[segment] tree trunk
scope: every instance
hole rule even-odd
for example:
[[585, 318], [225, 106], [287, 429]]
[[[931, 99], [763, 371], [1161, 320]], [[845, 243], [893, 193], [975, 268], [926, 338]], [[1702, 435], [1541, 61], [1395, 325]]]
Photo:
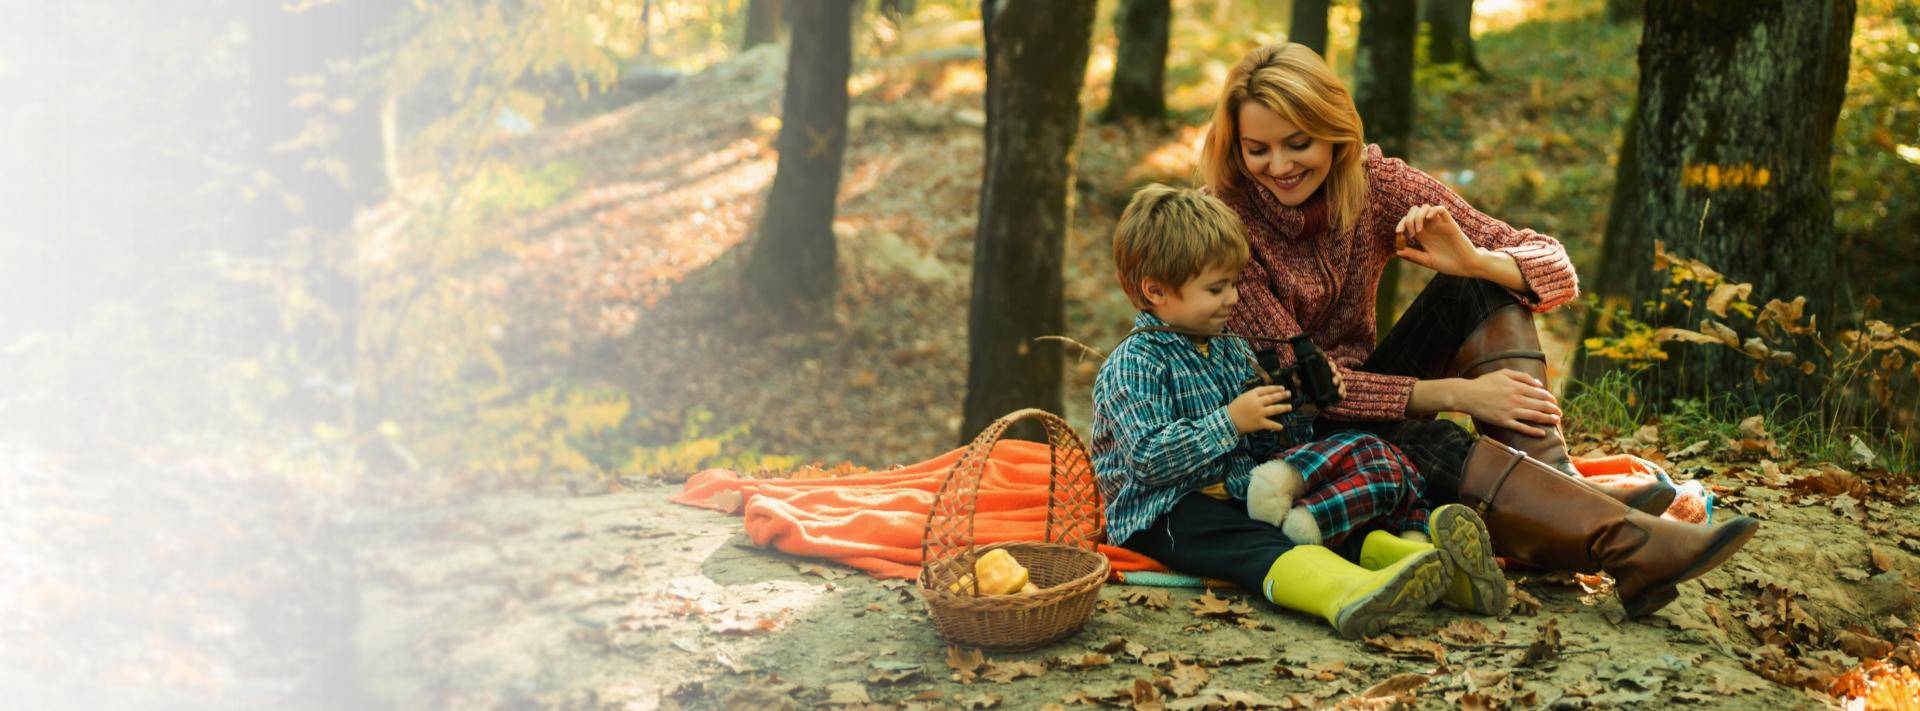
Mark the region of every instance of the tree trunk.
[[1620, 23], [1640, 19], [1644, 10], [1645, 0], [1607, 0], [1606, 7], [1606, 17], [1609, 22]]
[[[1753, 334], [1749, 320], [1733, 311], [1726, 318], [1709, 314], [1700, 299], [1694, 305], [1668, 304], [1664, 314], [1646, 312], [1644, 302], [1666, 300], [1660, 291], [1670, 283], [1652, 272], [1655, 241], [1679, 256], [1699, 258], [1734, 282], [1751, 282], [1755, 299], [1808, 297], [1807, 313], [1829, 324], [1839, 274], [1829, 182], [1833, 132], [1844, 94], [1855, 7], [1853, 0], [1654, 0], [1648, 5], [1639, 58], [1641, 75], [1635, 116], [1622, 151], [1617, 181], [1626, 194], [1615, 199], [1601, 270], [1626, 298], [1648, 322], [1697, 330], [1704, 317], [1722, 321], [1745, 337]], [[1787, 367], [1767, 366], [1770, 383], [1756, 382], [1754, 361], [1728, 348], [1681, 344], [1640, 384], [1643, 401], [1660, 405], [1671, 398], [1729, 395], [1742, 404], [1776, 403], [1781, 396], [1812, 397], [1816, 382]]]
[[1330, 0], [1294, 0], [1291, 13], [1288, 40], [1307, 46], [1325, 58], [1327, 54], [1328, 32], [1328, 15]]
[[846, 89], [851, 67], [851, 30], [854, 0], [805, 0], [805, 12], [797, 13], [792, 30], [778, 146], [778, 166], [746, 269], [747, 288], [762, 303], [781, 316], [807, 322], [819, 322], [831, 316], [836, 283], [836, 246], [832, 229], [845, 149], [849, 98]]
[[1114, 22], [1118, 43], [1118, 48], [1110, 100], [1100, 119], [1108, 122], [1132, 119], [1158, 121], [1165, 115], [1164, 80], [1171, 19], [1171, 0], [1121, 0]]
[[[1355, 101], [1363, 121], [1366, 139], [1379, 144], [1386, 156], [1406, 158], [1411, 139], [1414, 116], [1412, 69], [1417, 28], [1416, 4], [1405, 0], [1361, 0], [1362, 14], [1354, 66]], [[1384, 334], [1398, 314], [1395, 309], [1401, 270], [1399, 261], [1389, 261], [1381, 279], [1376, 296], [1376, 328]]]
[[782, 17], [782, 8], [783, 0], [748, 0], [745, 31], [742, 47], [743, 51], [759, 45], [777, 41]]
[[641, 40], [640, 56], [649, 58], [652, 54], [651, 42], [652, 38], [651, 16], [653, 4], [653, 0], [643, 0], [639, 24]]
[[1032, 407], [1062, 412], [1063, 358], [1058, 342], [1034, 340], [1039, 336], [1062, 334], [1064, 323], [1063, 290], [1064, 247], [1070, 223], [1075, 144], [1081, 116], [1078, 92], [1085, 78], [1096, 0], [985, 0], [982, 5], [986, 71], [986, 158], [976, 237], [969, 321], [969, 369], [961, 438], [963, 443], [997, 418], [1017, 409]]
[[1414, 4], [1405, 0], [1361, 0], [1362, 13], [1354, 69], [1354, 99], [1363, 120], [1367, 140], [1378, 143], [1387, 156], [1404, 157], [1411, 137], [1414, 118], [1413, 87], [1413, 61], [1417, 24]]
[[1473, 0], [1427, 0], [1424, 10], [1426, 24], [1429, 30], [1429, 61], [1435, 65], [1457, 64], [1483, 76], [1487, 73], [1478, 60], [1471, 32], [1471, 25]]

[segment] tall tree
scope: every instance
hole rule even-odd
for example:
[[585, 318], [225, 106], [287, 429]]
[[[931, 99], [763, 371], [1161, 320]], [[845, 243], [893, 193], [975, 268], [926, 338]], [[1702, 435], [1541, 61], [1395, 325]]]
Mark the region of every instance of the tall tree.
[[1458, 64], [1482, 76], [1488, 72], [1478, 59], [1471, 30], [1473, 0], [1427, 0], [1424, 6], [1425, 22], [1429, 31], [1429, 60], [1435, 64]]
[[846, 90], [852, 61], [851, 30], [854, 0], [805, 0], [805, 12], [798, 13], [792, 28], [781, 126], [777, 141], [779, 155], [777, 169], [746, 270], [747, 287], [760, 301], [783, 315], [813, 322], [830, 316], [837, 278], [837, 251], [832, 228], [844, 157], [849, 98]]
[[1305, 45], [1325, 57], [1327, 53], [1328, 37], [1328, 16], [1331, 0], [1294, 0], [1291, 10], [1288, 37], [1290, 41]]
[[1034, 339], [1063, 332], [1063, 249], [1070, 223], [1075, 144], [1081, 117], [1079, 95], [1088, 59], [1096, 0], [984, 0], [982, 4], [986, 73], [985, 173], [981, 190], [969, 317], [969, 370], [961, 436], [963, 442], [998, 417], [1028, 406], [1062, 412], [1063, 359], [1058, 342]]
[[1140, 120], [1159, 120], [1165, 116], [1164, 80], [1171, 21], [1171, 0], [1121, 0], [1114, 21], [1118, 47], [1110, 101], [1101, 115], [1101, 121]]
[[1618, 23], [1640, 19], [1644, 10], [1645, 0], [1606, 0], [1606, 17], [1609, 22]]
[[[1407, 0], [1361, 0], [1362, 13], [1354, 66], [1354, 98], [1364, 124], [1366, 139], [1379, 144], [1386, 156], [1406, 158], [1414, 124], [1413, 71], [1415, 41], [1418, 25], [1416, 4]], [[1384, 334], [1398, 313], [1396, 309], [1401, 268], [1398, 260], [1389, 262], [1380, 282], [1376, 297], [1376, 325]]]
[[748, 0], [742, 49], [747, 50], [759, 45], [777, 41], [783, 12], [783, 0]]
[[[1652, 272], [1656, 241], [1674, 253], [1703, 260], [1732, 281], [1751, 283], [1756, 297], [1808, 297], [1807, 313], [1829, 323], [1839, 278], [1829, 179], [1833, 132], [1845, 91], [1855, 0], [1649, 0], [1641, 44], [1639, 94], [1618, 165], [1618, 191], [1612, 206], [1597, 290], [1623, 304], [1662, 302], [1661, 289], [1669, 283]], [[1776, 367], [1768, 384], [1755, 382], [1753, 361], [1728, 348], [1682, 348], [1641, 384], [1645, 402], [1663, 403], [1675, 396], [1697, 397], [1710, 390], [1758, 403], [1786, 395], [1811, 396], [1812, 381]], [[1640, 313], [1644, 319], [1691, 329], [1713, 315], [1701, 304], [1667, 304], [1663, 314]]]

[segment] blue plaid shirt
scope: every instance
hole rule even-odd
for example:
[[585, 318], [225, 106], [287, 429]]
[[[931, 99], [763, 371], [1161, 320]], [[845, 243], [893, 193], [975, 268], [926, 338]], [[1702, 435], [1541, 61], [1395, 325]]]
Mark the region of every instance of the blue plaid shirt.
[[[1312, 439], [1311, 416], [1290, 413], [1281, 417], [1288, 435], [1267, 431], [1240, 435], [1228, 415], [1227, 406], [1241, 392], [1241, 383], [1257, 374], [1247, 341], [1236, 338], [1212, 338], [1204, 355], [1187, 336], [1164, 332], [1142, 332], [1124, 339], [1104, 361], [1093, 388], [1092, 458], [1098, 484], [1106, 504], [1108, 542], [1118, 545], [1172, 509], [1181, 497], [1216, 483], [1224, 483], [1230, 496], [1244, 500], [1253, 467], [1280, 454], [1288, 438], [1302, 443]], [[1135, 326], [1166, 326], [1161, 319], [1143, 311], [1135, 318]], [[1289, 460], [1309, 476], [1318, 460], [1293, 461]]]

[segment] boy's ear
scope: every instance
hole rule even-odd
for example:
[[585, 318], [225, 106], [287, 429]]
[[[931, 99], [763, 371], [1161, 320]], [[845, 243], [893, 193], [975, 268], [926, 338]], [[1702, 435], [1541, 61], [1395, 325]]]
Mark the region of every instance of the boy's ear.
[[1168, 288], [1163, 284], [1152, 278], [1142, 278], [1140, 292], [1145, 300], [1151, 305], [1156, 307], [1166, 305], [1175, 295], [1174, 291]]

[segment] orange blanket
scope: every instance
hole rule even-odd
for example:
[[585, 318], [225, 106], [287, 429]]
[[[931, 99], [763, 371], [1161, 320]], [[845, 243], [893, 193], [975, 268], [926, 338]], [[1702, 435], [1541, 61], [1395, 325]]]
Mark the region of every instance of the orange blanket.
[[[731, 470], [711, 469], [695, 474], [671, 500], [681, 504], [743, 514], [747, 533], [754, 544], [799, 556], [831, 559], [883, 578], [912, 578], [918, 576], [925, 521], [941, 482], [963, 450], [955, 449], [932, 459], [898, 469], [832, 478], [802, 479], [744, 479]], [[1050, 471], [1049, 448], [1043, 444], [1006, 439], [997, 445], [983, 468], [974, 531], [977, 543], [1044, 539]], [[1115, 571], [1168, 570], [1156, 561], [1121, 547], [1100, 545]]]
[[[743, 515], [745, 528], [753, 543], [797, 556], [830, 559], [883, 578], [912, 578], [918, 576], [925, 521], [940, 483], [964, 449], [955, 449], [937, 457], [902, 468], [840, 477], [797, 479], [747, 479], [728, 469], [709, 469], [692, 476], [672, 502]], [[1050, 465], [1047, 445], [1017, 440], [1000, 441], [983, 469], [974, 530], [978, 543], [1044, 539]], [[1654, 464], [1624, 454], [1610, 457], [1574, 458], [1579, 471], [1601, 486], [1622, 485], [1653, 476]], [[1103, 544], [1098, 549], [1109, 558], [1116, 576], [1129, 571], [1168, 571], [1163, 565], [1136, 552]]]

